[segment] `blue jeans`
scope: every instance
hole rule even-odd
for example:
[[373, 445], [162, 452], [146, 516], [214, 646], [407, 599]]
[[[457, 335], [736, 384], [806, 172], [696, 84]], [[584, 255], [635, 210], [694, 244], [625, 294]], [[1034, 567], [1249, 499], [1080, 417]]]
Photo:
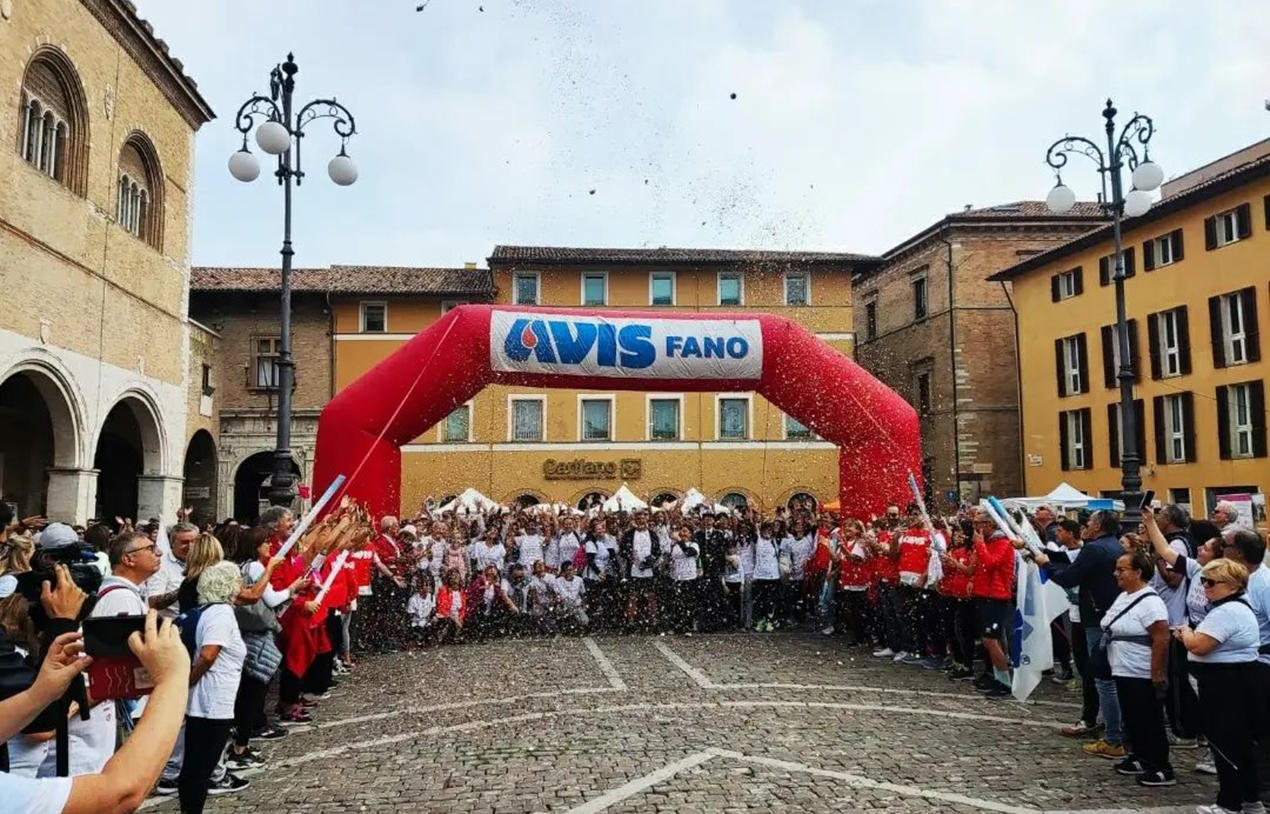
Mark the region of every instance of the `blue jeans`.
[[[1119, 745], [1123, 743], [1122, 717], [1114, 679], [1096, 679], [1095, 683], [1105, 727], [1104, 739], [1110, 744]], [[1085, 635], [1087, 651], [1091, 655], [1098, 646], [1103, 634], [1102, 627], [1085, 626]]]

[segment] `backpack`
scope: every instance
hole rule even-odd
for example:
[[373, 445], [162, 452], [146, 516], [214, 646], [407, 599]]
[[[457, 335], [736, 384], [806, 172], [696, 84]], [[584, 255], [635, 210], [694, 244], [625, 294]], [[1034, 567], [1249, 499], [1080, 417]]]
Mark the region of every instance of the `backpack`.
[[197, 631], [199, 622], [204, 612], [209, 608], [215, 605], [228, 603], [220, 602], [214, 602], [201, 605], [179, 614], [174, 621], [180, 632], [180, 638], [186, 649], [192, 662], [197, 658]]

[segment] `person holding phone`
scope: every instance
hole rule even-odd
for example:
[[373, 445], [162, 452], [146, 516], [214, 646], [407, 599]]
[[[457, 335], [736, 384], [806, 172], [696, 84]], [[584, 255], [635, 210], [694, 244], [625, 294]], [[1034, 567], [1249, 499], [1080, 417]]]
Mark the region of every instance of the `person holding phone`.
[[[132, 633], [127, 644], [156, 683], [144, 716], [119, 751], [110, 758], [100, 772], [84, 774], [74, 777], [33, 779], [0, 773], [0, 797], [11, 810], [34, 814], [123, 814], [137, 810], [153, 785], [175, 741], [186, 704], [190, 660], [172, 623], [161, 623], [152, 610], [147, 614], [144, 633]], [[82, 634], [70, 631], [54, 639], [34, 684], [27, 690], [0, 703], [0, 739], [13, 735], [64, 693], [73, 679], [92, 663], [83, 654]]]

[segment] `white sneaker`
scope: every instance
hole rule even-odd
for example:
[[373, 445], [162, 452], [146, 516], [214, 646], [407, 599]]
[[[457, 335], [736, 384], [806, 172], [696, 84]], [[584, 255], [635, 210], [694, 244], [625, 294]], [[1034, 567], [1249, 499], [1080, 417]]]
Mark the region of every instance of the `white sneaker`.
[[1196, 808], [1196, 814], [1241, 814], [1241, 812], [1227, 809], [1217, 804], [1201, 806]]
[[1243, 804], [1241, 814], [1266, 814], [1266, 809], [1264, 804], [1260, 801], [1244, 802]]
[[872, 654], [872, 656], [882, 658], [891, 657], [895, 655], [893, 651], [889, 648], [881, 648], [883, 649], [875, 650]]
[[895, 653], [892, 659], [894, 662], [898, 662], [902, 661], [909, 656], [906, 651], [900, 651]]
[[834, 633], [834, 628], [831, 624], [831, 626], [827, 626], [821, 630], [822, 635], [827, 636], [832, 636]]
[[1217, 773], [1213, 757], [1210, 749], [1204, 748], [1198, 754], [1194, 769], [1197, 773], [1213, 775]]

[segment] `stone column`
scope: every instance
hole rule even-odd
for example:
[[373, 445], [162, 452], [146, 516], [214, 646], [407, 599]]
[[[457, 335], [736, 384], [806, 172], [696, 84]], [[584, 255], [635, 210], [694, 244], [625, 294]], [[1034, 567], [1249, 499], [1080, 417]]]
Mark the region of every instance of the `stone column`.
[[46, 512], [50, 521], [84, 525], [92, 518], [95, 511], [97, 482], [99, 470], [55, 467], [51, 467], [46, 470], [49, 478], [46, 501], [47, 507]]
[[176, 523], [176, 513], [181, 507], [184, 478], [159, 475], [142, 475], [138, 476], [138, 508], [136, 520], [138, 524], [148, 521], [151, 517], [157, 517], [165, 524]]

